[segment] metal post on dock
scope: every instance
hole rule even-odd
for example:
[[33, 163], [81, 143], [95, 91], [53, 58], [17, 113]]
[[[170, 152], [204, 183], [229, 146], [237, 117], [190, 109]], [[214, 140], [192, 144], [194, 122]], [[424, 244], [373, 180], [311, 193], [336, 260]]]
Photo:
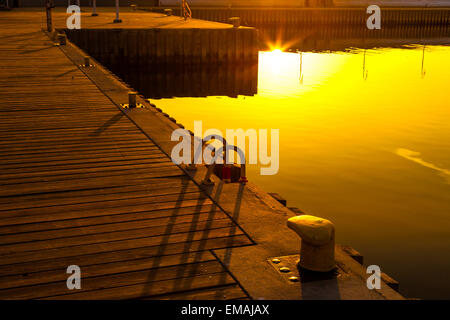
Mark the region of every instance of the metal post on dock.
[[129, 108], [136, 108], [137, 104], [136, 102], [137, 100], [136, 101], [137, 92], [136, 92], [130, 91], [132, 92], [128, 92]]
[[98, 16], [98, 14], [96, 12], [96, 0], [93, 0], [93, 11], [91, 15], [92, 16]]
[[116, 23], [121, 23], [122, 21], [119, 17], [119, 0], [115, 0], [116, 10], [116, 17], [113, 22]]
[[234, 28], [239, 28], [240, 26], [240, 17], [231, 17], [228, 19], [230, 24], [232, 24]]
[[48, 32], [52, 32], [53, 31], [52, 14], [51, 10], [55, 7], [54, 4], [53, 0], [46, 0], [46, 7], [47, 25], [47, 30]]

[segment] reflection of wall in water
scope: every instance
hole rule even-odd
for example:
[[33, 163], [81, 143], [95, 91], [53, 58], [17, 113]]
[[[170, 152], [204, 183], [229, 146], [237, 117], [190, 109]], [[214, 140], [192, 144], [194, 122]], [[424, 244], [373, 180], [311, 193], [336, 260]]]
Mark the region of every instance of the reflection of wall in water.
[[324, 50], [339, 51], [354, 47], [361, 48], [386, 47], [393, 47], [411, 44], [427, 44], [446, 45], [450, 44], [450, 26], [429, 26], [425, 28], [419, 26], [385, 27], [380, 30], [370, 30], [364, 27], [345, 26], [300, 26], [292, 24], [290, 25], [283, 25], [275, 27], [259, 26], [260, 48], [263, 50], [269, 50], [275, 47], [280, 47], [284, 49], [298, 49], [304, 51], [320, 51]]
[[123, 63], [116, 65], [108, 65], [108, 68], [136, 90], [146, 97], [153, 98], [190, 97], [223, 96], [235, 97], [239, 95], [245, 95], [250, 96], [256, 94], [257, 90], [258, 67], [256, 64], [250, 65], [202, 65], [198, 66], [180, 65], [176, 67], [168, 65], [163, 65], [145, 66], [138, 68], [134, 67], [130, 67]]

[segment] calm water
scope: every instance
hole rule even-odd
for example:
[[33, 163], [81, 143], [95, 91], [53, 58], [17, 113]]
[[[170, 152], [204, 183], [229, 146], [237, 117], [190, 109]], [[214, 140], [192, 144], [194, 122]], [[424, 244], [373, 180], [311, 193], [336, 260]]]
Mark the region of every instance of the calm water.
[[[288, 206], [296, 206], [306, 212], [332, 220], [337, 225], [337, 242], [351, 245], [365, 256], [365, 263], [379, 265], [383, 271], [400, 281], [401, 292], [408, 297], [429, 298], [450, 298], [450, 47], [438, 45], [442, 30], [426, 30], [428, 39], [422, 39], [421, 30], [400, 30], [393, 32], [386, 30], [386, 39], [366, 39], [366, 33], [351, 34], [323, 32], [322, 37], [299, 36], [297, 31], [284, 32], [299, 41], [267, 41], [268, 51], [260, 51], [258, 67], [211, 69], [207, 67], [198, 69], [158, 70], [137, 73], [111, 68], [144, 95], [150, 97], [174, 97], [154, 101], [156, 105], [193, 131], [194, 120], [203, 120], [203, 131], [209, 128], [226, 129], [280, 129], [280, 170], [276, 176], [260, 176], [258, 166], [249, 166], [248, 178], [269, 192], [278, 192], [288, 200]], [[299, 49], [304, 52], [283, 52], [280, 43], [288, 43], [291, 49]], [[427, 43], [426, 47], [420, 45], [392, 48], [407, 43]], [[350, 47], [369, 48], [378, 46], [385, 47], [378, 49], [359, 49]], [[355, 45], [354, 37], [361, 38]]]

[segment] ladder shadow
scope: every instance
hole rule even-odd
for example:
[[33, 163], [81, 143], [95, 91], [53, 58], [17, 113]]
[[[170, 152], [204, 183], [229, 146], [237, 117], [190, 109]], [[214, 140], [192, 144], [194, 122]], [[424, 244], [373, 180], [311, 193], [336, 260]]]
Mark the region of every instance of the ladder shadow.
[[100, 127], [90, 134], [88, 135], [91, 137], [95, 137], [99, 136], [110, 127], [119, 121], [124, 115], [121, 111], [113, 116], [108, 120]]

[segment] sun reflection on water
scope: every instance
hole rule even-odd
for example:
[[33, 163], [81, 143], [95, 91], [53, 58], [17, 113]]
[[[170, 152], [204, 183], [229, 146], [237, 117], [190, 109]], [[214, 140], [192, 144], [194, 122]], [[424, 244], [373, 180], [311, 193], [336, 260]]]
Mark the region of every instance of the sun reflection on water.
[[271, 51], [263, 51], [259, 53], [258, 84], [258, 94], [266, 97], [279, 98], [296, 96], [312, 90], [321, 85], [333, 74], [339, 71], [346, 62], [345, 56], [339, 54], [328, 56], [315, 53], [293, 52], [284, 52], [280, 49], [275, 49]]

